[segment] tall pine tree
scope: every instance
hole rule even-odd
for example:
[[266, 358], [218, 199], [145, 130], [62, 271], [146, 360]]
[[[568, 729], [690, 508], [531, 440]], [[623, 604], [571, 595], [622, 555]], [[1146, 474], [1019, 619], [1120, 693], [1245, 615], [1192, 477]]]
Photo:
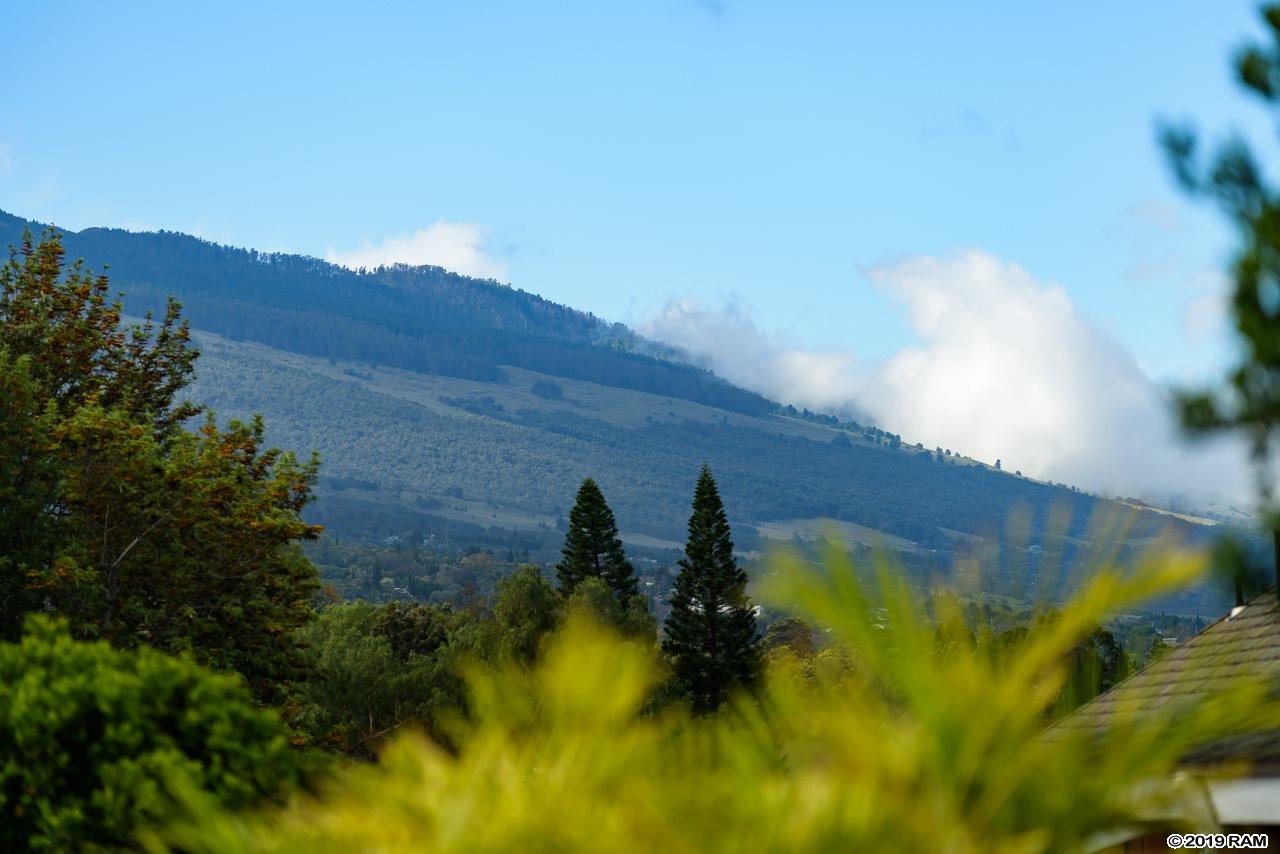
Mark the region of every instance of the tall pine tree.
[[677, 685], [698, 712], [710, 711], [720, 706], [735, 687], [752, 683], [759, 669], [759, 638], [754, 613], [745, 593], [747, 577], [735, 560], [727, 517], [710, 468], [704, 464], [696, 486], [688, 528], [688, 540], [670, 601], [671, 611], [665, 623], [664, 652], [672, 659]]
[[582, 482], [569, 517], [568, 528], [562, 552], [563, 557], [557, 568], [557, 578], [561, 592], [567, 596], [573, 593], [580, 582], [589, 577], [598, 577], [607, 583], [619, 602], [625, 602], [637, 594], [638, 586], [634, 570], [625, 555], [618, 534], [615, 518], [596, 482], [590, 477]]

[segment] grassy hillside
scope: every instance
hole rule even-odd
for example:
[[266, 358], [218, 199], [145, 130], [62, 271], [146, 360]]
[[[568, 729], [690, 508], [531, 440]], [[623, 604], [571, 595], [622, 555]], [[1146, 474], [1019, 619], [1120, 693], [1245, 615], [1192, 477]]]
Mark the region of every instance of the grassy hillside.
[[[1122, 514], [1127, 518], [1126, 549], [1135, 550], [1171, 526], [1187, 539], [1207, 536], [1211, 529], [959, 461], [940, 462], [910, 447], [877, 446], [824, 425], [776, 416], [748, 416], [686, 401], [504, 367], [497, 382], [481, 382], [300, 355], [199, 332], [202, 353], [194, 393], [227, 418], [265, 414], [273, 442], [321, 452], [325, 480], [315, 517], [343, 535], [396, 534], [415, 531], [461, 535], [506, 546], [521, 532], [552, 542], [579, 480], [589, 474], [601, 481], [629, 543], [654, 548], [676, 548], [681, 542], [693, 478], [704, 459], [716, 469], [741, 547], [760, 550], [767, 540], [811, 540], [830, 532], [847, 541], [879, 542], [943, 569], [957, 556], [996, 543], [1005, 544], [1003, 562], [1032, 568], [1042, 553], [1070, 565], [1091, 544], [1087, 522], [1098, 515]], [[1025, 515], [1026, 530], [1011, 538], [1006, 523]], [[1055, 512], [1071, 521], [1058, 537], [1049, 520]]]

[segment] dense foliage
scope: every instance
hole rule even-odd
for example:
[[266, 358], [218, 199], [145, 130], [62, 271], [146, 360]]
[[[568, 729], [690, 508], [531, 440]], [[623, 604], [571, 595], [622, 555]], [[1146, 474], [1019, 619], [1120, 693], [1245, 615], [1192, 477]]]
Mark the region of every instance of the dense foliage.
[[329, 606], [303, 631], [314, 669], [299, 695], [299, 724], [317, 744], [364, 757], [372, 757], [379, 742], [399, 728], [409, 723], [444, 740], [439, 724], [446, 714], [462, 706], [461, 684], [449, 647], [467, 621], [467, 617], [446, 607], [390, 604], [381, 608], [361, 601]]
[[167, 306], [162, 322], [123, 327], [105, 277], [89, 275], [79, 263], [66, 268], [59, 238], [51, 234], [38, 245], [28, 238], [0, 270], [0, 388], [7, 393], [0, 420], [4, 456], [0, 468], [0, 635], [15, 638], [25, 613], [38, 609], [64, 614], [76, 636], [102, 638], [124, 647], [144, 643], [174, 651], [189, 651], [211, 666], [241, 671], [261, 699], [282, 700], [301, 665], [295, 630], [307, 621], [316, 572], [293, 544], [317, 532], [298, 515], [310, 498], [317, 462], [299, 465], [292, 455], [264, 447], [262, 421], [219, 427], [210, 414], [194, 433], [182, 426], [199, 408], [175, 398], [191, 377], [196, 356], [175, 302]]
[[805, 670], [784, 652], [774, 663], [757, 703], [741, 700], [715, 715], [692, 717], [679, 706], [655, 715], [643, 712], [662, 675], [648, 652], [578, 620], [556, 634], [535, 670], [474, 671], [468, 684], [473, 720], [461, 730], [456, 753], [407, 735], [388, 747], [378, 765], [354, 769], [318, 799], [302, 798], [283, 811], [234, 816], [211, 807], [153, 839], [153, 847], [205, 852], [304, 850], [615, 851], [869, 850], [1048, 853], [1089, 849], [1110, 834], [1138, 827], [1212, 827], [1196, 788], [1179, 787], [1170, 772], [1189, 743], [1273, 720], [1279, 709], [1262, 684], [1238, 684], [1200, 705], [1173, 709], [1138, 723], [1122, 716], [1099, 741], [1061, 733], [1045, 738], [1044, 716], [1064, 683], [1067, 654], [1102, 616], [1195, 573], [1196, 561], [1165, 554], [1136, 575], [1100, 574], [1055, 620], [1043, 622], [1005, 655], [981, 639], [939, 647], [916, 594], [887, 576], [874, 605], [847, 565], [778, 567], [768, 594], [776, 607], [787, 606], [831, 640], [830, 651]]
[[392, 537], [383, 543], [374, 544], [358, 540], [339, 540], [327, 535], [305, 549], [317, 567], [327, 595], [339, 599], [356, 599], [377, 603], [403, 601], [470, 606], [493, 597], [499, 581], [529, 561], [527, 552], [516, 553], [510, 549], [500, 553], [472, 546], [456, 547], [424, 542], [422, 537], [406, 533], [405, 537]]
[[[531, 666], [540, 656], [545, 640], [567, 613], [585, 607], [609, 620], [613, 599], [605, 587], [608, 605], [582, 601], [591, 585], [584, 584], [578, 595], [565, 602], [536, 566], [524, 566], [498, 580], [494, 595], [465, 608], [417, 603], [391, 602], [376, 606], [367, 602], [340, 602], [325, 607], [302, 633], [314, 663], [311, 675], [299, 692], [297, 722], [314, 743], [357, 757], [372, 758], [387, 737], [406, 727], [430, 734], [435, 741], [448, 746], [466, 709], [461, 680], [468, 667]], [[625, 621], [617, 614], [610, 622], [626, 631]], [[652, 621], [646, 624], [652, 636]]]
[[100, 642], [74, 641], [65, 624], [32, 616], [19, 643], [0, 643], [0, 848], [7, 850], [82, 850], [90, 846], [127, 846], [138, 826], [173, 815], [172, 794], [193, 786], [223, 806], [237, 807], [284, 794], [299, 783], [303, 757], [290, 746], [286, 730], [275, 714], [256, 708], [244, 686], [234, 677], [212, 674], [188, 659], [172, 657], [146, 647], [124, 652]]

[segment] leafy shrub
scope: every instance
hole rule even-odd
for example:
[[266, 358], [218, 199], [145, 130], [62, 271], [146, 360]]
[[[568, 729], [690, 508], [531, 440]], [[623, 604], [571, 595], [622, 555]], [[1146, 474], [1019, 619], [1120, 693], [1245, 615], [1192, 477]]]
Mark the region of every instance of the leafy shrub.
[[289, 745], [286, 729], [273, 714], [255, 708], [247, 689], [237, 678], [211, 673], [188, 659], [171, 657], [147, 647], [121, 652], [102, 642], [74, 641], [64, 624], [42, 617], [30, 617], [19, 643], [0, 644], [0, 849], [67, 850], [128, 844], [139, 826], [172, 814], [171, 791], [186, 788], [202, 790], [218, 805], [238, 808], [281, 792], [300, 778], [300, 757]]
[[497, 631], [496, 651], [498, 655], [525, 664], [531, 664], [536, 658], [544, 638], [555, 627], [559, 604], [559, 599], [554, 589], [536, 566], [525, 566], [498, 582], [496, 600], [494, 606], [494, 620]]
[[580, 608], [594, 622], [619, 634], [622, 638], [655, 645], [657, 628], [655, 620], [649, 612], [643, 596], [633, 595], [620, 600], [602, 578], [588, 577], [580, 583], [566, 601], [564, 610], [571, 613]]
[[299, 721], [314, 741], [359, 756], [371, 757], [378, 743], [400, 727], [411, 724], [440, 736], [436, 724], [442, 715], [461, 706], [463, 697], [461, 681], [454, 673], [451, 651], [443, 648], [464, 619], [446, 608], [422, 605], [404, 607], [394, 604], [378, 608], [366, 602], [351, 602], [328, 607], [303, 632], [313, 658], [313, 675], [302, 688]]
[[694, 718], [677, 706], [649, 715], [643, 711], [661, 677], [659, 663], [644, 644], [626, 643], [577, 616], [552, 637], [536, 669], [477, 670], [471, 675], [471, 719], [454, 754], [412, 735], [391, 744], [378, 765], [356, 767], [320, 799], [300, 799], [282, 811], [237, 816], [210, 808], [152, 844], [192, 851], [376, 851], [413, 850], [486, 851], [834, 851], [1054, 852], [1087, 849], [1118, 830], [1152, 825], [1151, 815], [1195, 815], [1171, 772], [1188, 746], [1209, 737], [1273, 722], [1278, 710], [1263, 684], [1230, 685], [1206, 703], [1135, 716], [1119, 713], [1101, 736], [1070, 731], [1046, 733], [1046, 718], [1067, 679], [1071, 651], [1107, 613], [1193, 579], [1200, 567], [1194, 559], [1173, 554], [1135, 573], [1102, 572], [1052, 621], [1043, 621], [1001, 657], [982, 636], [937, 644], [937, 629], [956, 615], [925, 613], [919, 596], [886, 572], [874, 598], [835, 557], [825, 569], [783, 563], [766, 584], [768, 602], [803, 619], [832, 641], [803, 674], [787, 663], [796, 653], [778, 656], [758, 697], [740, 700], [717, 714]]

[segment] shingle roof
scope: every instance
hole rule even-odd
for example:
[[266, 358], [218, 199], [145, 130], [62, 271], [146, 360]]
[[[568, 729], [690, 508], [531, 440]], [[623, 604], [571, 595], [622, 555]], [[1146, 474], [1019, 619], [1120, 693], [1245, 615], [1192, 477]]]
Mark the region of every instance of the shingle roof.
[[[1149, 711], [1166, 710], [1209, 697], [1226, 685], [1245, 678], [1268, 678], [1280, 691], [1280, 609], [1277, 605], [1277, 592], [1273, 589], [1254, 597], [1232, 614], [1222, 618], [1193, 639], [1171, 650], [1151, 665], [1086, 704], [1055, 726], [1063, 730], [1104, 729], [1119, 709]], [[1276, 727], [1216, 741], [1196, 749], [1184, 759], [1189, 764], [1209, 764], [1238, 758], [1252, 762], [1256, 772], [1280, 773], [1280, 720]]]

